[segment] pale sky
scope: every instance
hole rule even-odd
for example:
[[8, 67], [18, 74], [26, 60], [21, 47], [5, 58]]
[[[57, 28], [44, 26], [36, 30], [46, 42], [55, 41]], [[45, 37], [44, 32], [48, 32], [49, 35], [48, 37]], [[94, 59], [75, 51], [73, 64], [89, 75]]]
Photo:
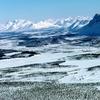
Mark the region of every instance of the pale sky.
[[100, 0], [0, 0], [0, 20], [1, 22], [4, 21], [18, 19], [24, 19], [28, 20], [37, 21], [43, 20], [51, 18], [53, 19], [60, 18], [65, 18], [69, 16], [94, 16], [95, 13], [100, 13]]

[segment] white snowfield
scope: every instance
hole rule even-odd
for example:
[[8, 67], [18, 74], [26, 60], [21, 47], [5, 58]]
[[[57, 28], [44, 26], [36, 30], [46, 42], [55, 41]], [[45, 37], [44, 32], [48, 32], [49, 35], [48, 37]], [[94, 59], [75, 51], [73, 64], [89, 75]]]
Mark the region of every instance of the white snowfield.
[[90, 72], [86, 70], [89, 70], [87, 69], [93, 66], [100, 66], [100, 59], [96, 59], [92, 60], [86, 60], [76, 61], [78, 60], [74, 61], [65, 61], [67, 62], [60, 64], [63, 65], [74, 65], [79, 66], [73, 70], [75, 71], [70, 72], [69, 70], [68, 74], [69, 75], [59, 80], [61, 83], [87, 83], [91, 82], [89, 83], [96, 82], [100, 82], [100, 70], [96, 69], [97, 70], [91, 71]]
[[25, 58], [17, 58], [2, 60], [0, 60], [0, 68], [8, 68], [22, 66], [32, 64], [37, 64], [48, 63], [56, 61], [61, 58], [65, 56], [63, 53], [52, 54], [48, 53], [42, 53], [44, 54], [36, 55], [31, 57]]
[[[43, 82], [49, 81], [53, 81], [61, 83], [91, 83], [100, 82], [100, 58], [94, 58], [90, 59], [86, 58], [78, 60], [76, 59], [69, 59], [69, 57], [71, 57], [75, 55], [85, 54], [100, 53], [100, 49], [99, 48], [89, 47], [84, 47], [80, 46], [78, 47], [73, 46], [69, 46], [66, 44], [63, 44], [59, 45], [52, 45], [44, 47], [38, 48], [40, 47], [34, 48], [35, 51], [40, 50], [40, 52], [44, 51], [44, 53], [41, 53], [31, 57], [23, 58], [17, 58], [0, 60], [0, 75], [4, 76], [1, 79], [0, 77], [0, 81], [22, 81], [26, 82], [27, 81], [38, 82], [42, 81]], [[53, 63], [58, 61], [64, 61], [62, 62], [61, 62], [57, 65], [52, 65], [52, 62]], [[15, 70], [14, 72], [9, 72], [9, 69], [17, 69], [18, 71]], [[8, 70], [8, 72], [4, 74], [3, 74], [2, 70]], [[39, 64], [38, 66], [34, 65], [34, 64]], [[20, 67], [22, 66], [26, 65], [25, 66], [27, 67]], [[93, 67], [93, 69], [92, 70], [91, 68]], [[42, 64], [48, 64], [44, 65]], [[91, 69], [91, 70], [88, 69], [90, 68]], [[33, 66], [30, 65], [32, 65], [33, 63]]]

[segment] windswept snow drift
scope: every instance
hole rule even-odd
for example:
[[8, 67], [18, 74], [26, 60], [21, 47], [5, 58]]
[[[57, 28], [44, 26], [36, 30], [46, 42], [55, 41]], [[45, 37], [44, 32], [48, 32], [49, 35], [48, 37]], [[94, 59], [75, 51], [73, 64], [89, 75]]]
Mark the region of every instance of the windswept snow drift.
[[[34, 48], [32, 49], [38, 51], [41, 53], [31, 57], [21, 58], [16, 58], [4, 59], [0, 60], [0, 75], [2, 76], [0, 79], [0, 81], [13, 81], [11, 82], [18, 81], [22, 81], [26, 82], [27, 81], [38, 82], [42, 81], [43, 82], [51, 82], [68, 83], [87, 83], [91, 82], [95, 83], [96, 82], [100, 82], [100, 73], [99, 75], [100, 67], [100, 50], [99, 48], [83, 46], [72, 46], [65, 44], [61, 44], [57, 45], [47, 46]], [[73, 58], [75, 55], [79, 56], [84, 54], [84, 56], [80, 56], [84, 59], [77, 60], [79, 59]], [[13, 53], [9, 55], [12, 55], [17, 54], [17, 52], [16, 52]], [[8, 55], [10, 54], [8, 52], [7, 56]], [[96, 58], [95, 56], [96, 53]], [[94, 52], [94, 56], [93, 54]], [[90, 56], [87, 56], [88, 55]], [[84, 57], [85, 56], [85, 59]]]

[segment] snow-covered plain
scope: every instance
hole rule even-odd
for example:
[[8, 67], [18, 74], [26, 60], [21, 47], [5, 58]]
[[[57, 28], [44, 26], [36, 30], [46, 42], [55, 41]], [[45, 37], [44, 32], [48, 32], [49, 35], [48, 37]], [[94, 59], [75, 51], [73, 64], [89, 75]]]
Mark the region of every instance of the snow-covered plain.
[[[91, 83], [100, 82], [100, 72], [99, 74], [100, 68], [100, 60], [99, 56], [96, 59], [94, 56], [89, 58], [83, 58], [79, 60], [74, 58], [75, 59], [72, 59], [70, 58], [76, 55], [89, 54], [97, 54], [99, 55], [100, 51], [100, 49], [95, 47], [83, 46], [71, 46], [67, 44], [58, 44], [54, 45], [50, 45], [41, 47], [35, 47], [30, 49], [39, 52], [39, 54], [29, 57], [22, 58], [18, 58], [4, 59], [0, 60], [0, 77], [1, 75], [0, 81], [22, 81], [26, 82], [27, 81], [38, 82], [42, 81], [43, 82], [48, 82], [67, 83]], [[13, 52], [12, 55], [17, 53], [18, 54], [17, 52]], [[7, 53], [7, 55], [11, 55], [11, 53]], [[24, 49], [28, 50], [27, 48]], [[18, 51], [18, 48], [17, 49]]]

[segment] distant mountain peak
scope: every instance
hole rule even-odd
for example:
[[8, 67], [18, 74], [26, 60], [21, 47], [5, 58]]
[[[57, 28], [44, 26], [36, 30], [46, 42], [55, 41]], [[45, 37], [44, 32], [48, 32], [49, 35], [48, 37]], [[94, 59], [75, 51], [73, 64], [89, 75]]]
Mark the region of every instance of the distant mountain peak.
[[94, 14], [96, 15], [92, 18], [94, 19], [91, 19], [89, 23], [80, 29], [79, 33], [83, 35], [95, 36], [100, 35], [100, 14]]
[[90, 26], [96, 24], [94, 23], [99, 23], [100, 21], [100, 14], [95, 14], [95, 15], [91, 21], [89, 23]]
[[100, 14], [95, 14], [94, 19], [100, 19]]

